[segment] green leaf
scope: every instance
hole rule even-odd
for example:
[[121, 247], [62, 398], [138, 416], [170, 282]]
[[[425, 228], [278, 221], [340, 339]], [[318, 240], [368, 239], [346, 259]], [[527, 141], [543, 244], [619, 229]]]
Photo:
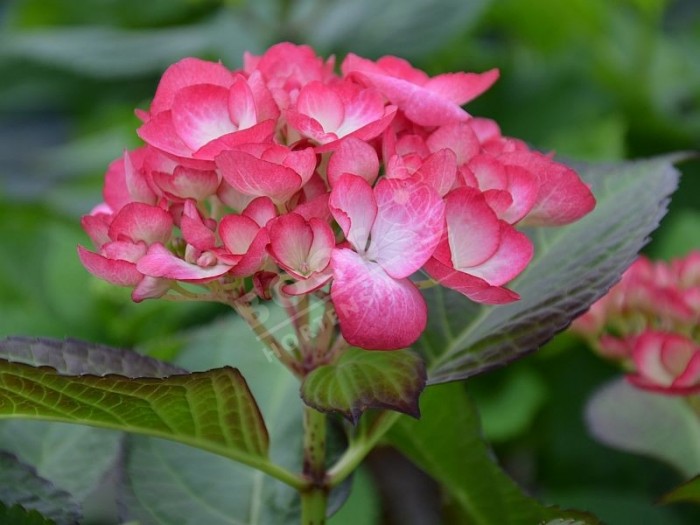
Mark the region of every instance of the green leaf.
[[572, 524], [595, 524], [599, 522], [592, 517], [575, 511], [566, 511], [544, 506], [523, 494], [521, 490], [497, 465], [490, 450], [482, 438], [477, 410], [467, 396], [461, 384], [429, 387], [421, 398], [421, 410], [423, 417], [418, 421], [403, 416], [389, 433], [389, 440], [413, 462], [439, 482], [444, 489], [474, 525], [489, 525], [499, 523], [514, 525], [530, 525], [559, 519], [570, 520]]
[[479, 306], [454, 292], [437, 287], [427, 290], [426, 297], [431, 314], [428, 328], [417, 345], [427, 359], [429, 384], [459, 380], [507, 363], [535, 350], [560, 331], [611, 287], [633, 260], [665, 213], [669, 196], [676, 188], [679, 175], [671, 163], [680, 159], [679, 155], [613, 165], [584, 167], [580, 171], [582, 177], [591, 187], [597, 199], [596, 209], [577, 223], [564, 227], [550, 229], [540, 228], [534, 232], [535, 256], [531, 264], [512, 285], [522, 299], [512, 304], [491, 307]]
[[[224, 462], [216, 455], [152, 438], [129, 436], [125, 448], [125, 469], [120, 483], [121, 507], [126, 508], [124, 517], [156, 525], [168, 525], [181, 522], [227, 525], [298, 524], [300, 510], [297, 491], [260, 472], [232, 462]], [[296, 378], [284, 368], [255, 336], [243, 320], [235, 316], [226, 316], [198, 329], [180, 334], [181, 348], [176, 363], [189, 370], [202, 370], [234, 364], [244, 375], [265, 419], [270, 436], [270, 457], [275, 463], [293, 471], [301, 471], [302, 431], [302, 403], [299, 397], [299, 384]], [[283, 341], [288, 332], [285, 312], [271, 304], [260, 304], [257, 314], [267, 321], [268, 328], [278, 327], [275, 334]]]
[[667, 493], [660, 499], [660, 503], [664, 504], [668, 504], [682, 502], [686, 502], [700, 504], [700, 475], [696, 475], [696, 476]]
[[589, 430], [597, 440], [609, 446], [626, 451], [654, 457], [670, 464], [688, 477], [698, 474], [700, 470], [700, 422], [696, 414], [683, 398], [662, 395], [637, 389], [621, 378], [600, 388], [589, 401], [586, 408], [586, 419]]
[[[33, 510], [50, 519], [58, 525], [74, 525], [81, 517], [79, 506], [70, 494], [57, 488], [50, 482], [40, 477], [33, 468], [21, 462], [13, 455], [4, 452], [0, 452], [0, 498], [0, 502], [5, 505], [6, 518], [4, 521], [2, 506], [0, 506], [0, 523], [17, 523], [8, 519], [13, 513], [20, 515], [19, 511], [11, 508], [16, 505], [20, 505], [25, 511]], [[30, 518], [38, 523], [43, 523], [35, 516]], [[29, 519], [28, 513], [25, 518]]]
[[350, 348], [339, 357], [336, 362], [315, 369], [302, 381], [301, 396], [306, 404], [323, 412], [339, 412], [355, 424], [364, 411], [369, 408], [385, 408], [405, 413], [416, 417], [420, 415], [418, 399], [425, 385], [426, 377], [424, 364], [420, 356], [409, 350], [382, 352]]
[[27, 510], [18, 505], [15, 505], [8, 508], [0, 501], [0, 523], [3, 523], [15, 525], [55, 525], [55, 522], [44, 517], [41, 514], [34, 510]]
[[162, 437], [205, 449], [232, 459], [250, 464], [259, 464], [267, 461], [268, 437], [260, 412], [240, 372], [228, 367], [207, 372], [172, 376], [165, 378], [129, 378], [113, 375], [99, 377], [87, 375], [79, 376], [65, 376], [48, 367], [37, 368], [23, 364], [0, 360], [0, 417], [23, 417], [86, 424]]

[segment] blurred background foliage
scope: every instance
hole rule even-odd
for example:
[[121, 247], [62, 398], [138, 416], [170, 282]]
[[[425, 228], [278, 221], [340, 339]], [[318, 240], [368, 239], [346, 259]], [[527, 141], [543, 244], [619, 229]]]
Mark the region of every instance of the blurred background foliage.
[[[146, 108], [162, 70], [181, 57], [194, 56], [223, 61], [228, 67], [240, 67], [243, 50], [260, 53], [280, 39], [312, 44], [321, 55], [335, 53], [340, 61], [348, 50], [372, 58], [387, 54], [403, 56], [428, 72], [501, 70], [501, 78], [494, 88], [469, 106], [470, 113], [497, 119], [505, 134], [523, 138], [535, 147], [578, 161], [612, 162], [675, 151], [700, 149], [700, 2], [692, 0], [354, 0], [3, 0], [0, 4], [0, 336], [18, 334], [81, 338], [125, 347], [139, 344], [167, 356], [175, 332], [201, 324], [223, 313], [218, 307], [157, 302], [132, 305], [128, 293], [91, 278], [76, 259], [75, 244], [89, 242], [79, 227], [79, 218], [101, 199], [102, 176], [108, 163], [125, 149], [137, 146], [135, 107]], [[581, 416], [586, 399], [598, 385], [617, 373], [565, 333], [531, 358], [467, 383], [482, 412], [485, 435], [491, 440], [502, 463], [521, 484], [547, 502], [591, 510], [611, 524], [679, 524], [700, 522], [697, 511], [686, 507], [651, 507], [660, 495], [682, 481], [678, 474], [658, 462], [606, 449], [588, 437]], [[389, 451], [379, 451], [358, 478], [356, 493], [334, 523], [383, 523], [424, 523], [425, 508], [450, 504], [440, 500], [436, 488]], [[685, 175], [667, 218], [648, 249], [655, 258], [670, 258], [700, 247], [700, 186], [698, 161], [681, 166]], [[418, 506], [398, 521], [396, 510], [376, 497], [398, 490], [383, 472], [409, 468], [414, 483], [403, 490], [419, 491], [422, 497], [402, 498], [401, 504]]]

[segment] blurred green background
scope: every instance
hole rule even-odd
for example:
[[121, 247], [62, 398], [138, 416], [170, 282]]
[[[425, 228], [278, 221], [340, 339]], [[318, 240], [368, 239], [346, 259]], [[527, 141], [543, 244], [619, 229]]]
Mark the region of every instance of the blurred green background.
[[[321, 55], [355, 52], [373, 59], [385, 54], [401, 55], [432, 74], [500, 68], [502, 77], [494, 88], [469, 106], [470, 113], [497, 119], [505, 134], [520, 137], [535, 147], [571, 160], [608, 162], [700, 148], [700, 3], [696, 0], [330, 0], [3, 0], [0, 4], [0, 336], [17, 334], [80, 338], [121, 346], [145, 345], [162, 356], [168, 354], [168, 340], [179, 330], [202, 324], [224, 312], [217, 307], [156, 302], [132, 305], [128, 293], [91, 278], [76, 259], [75, 244], [89, 242], [79, 228], [79, 217], [101, 200], [102, 177], [107, 164], [125, 149], [138, 145], [134, 107], [146, 108], [162, 70], [184, 55], [222, 60], [229, 67], [240, 67], [243, 50], [260, 53], [280, 39], [312, 44]], [[596, 386], [618, 373], [565, 334], [534, 356], [468, 384], [482, 411], [486, 433], [504, 465], [529, 491], [548, 502], [592, 510], [612, 524], [679, 524], [700, 522], [694, 508], [649, 506], [665, 491], [682, 481], [679, 475], [660, 463], [604, 448], [588, 438], [581, 416], [583, 405]], [[681, 166], [684, 176], [667, 218], [647, 251], [656, 258], [670, 258], [700, 247], [700, 167], [697, 161]], [[348, 523], [380, 523], [407, 523], [388, 502], [382, 508], [377, 495], [391, 495], [392, 484], [382, 472], [407, 467], [389, 451], [379, 451], [358, 484], [357, 504], [340, 517]], [[426, 497], [413, 499], [420, 507], [435, 504], [434, 489], [413, 470], [415, 491], [427, 484]], [[362, 518], [351, 514], [354, 508], [366, 511]]]

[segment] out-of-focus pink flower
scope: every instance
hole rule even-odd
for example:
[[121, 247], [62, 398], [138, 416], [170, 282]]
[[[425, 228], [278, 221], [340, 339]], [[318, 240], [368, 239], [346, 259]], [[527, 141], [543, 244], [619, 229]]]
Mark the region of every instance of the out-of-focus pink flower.
[[631, 354], [635, 367], [635, 372], [627, 376], [631, 383], [641, 388], [667, 394], [686, 395], [700, 393], [700, 346], [692, 340], [679, 334], [655, 331], [647, 331], [634, 338]]

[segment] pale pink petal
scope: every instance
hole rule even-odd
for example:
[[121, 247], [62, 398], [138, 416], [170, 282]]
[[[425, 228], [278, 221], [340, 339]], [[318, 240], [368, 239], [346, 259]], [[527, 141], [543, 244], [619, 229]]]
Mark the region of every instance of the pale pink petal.
[[442, 149], [433, 153], [426, 158], [418, 169], [415, 174], [416, 179], [425, 183], [435, 189], [440, 196], [443, 196], [449, 192], [455, 184], [457, 173], [457, 169], [456, 156], [452, 150]]
[[176, 93], [172, 108], [172, 121], [177, 134], [190, 149], [195, 151], [215, 139], [238, 130], [238, 128], [229, 118], [228, 103], [229, 91], [224, 87], [206, 84], [187, 86]]
[[427, 307], [418, 289], [407, 279], [396, 280], [389, 276], [380, 265], [366, 260], [352, 250], [346, 249], [335, 249], [333, 253], [331, 263], [334, 277], [331, 287], [331, 296], [339, 319], [341, 332], [349, 344], [372, 350], [387, 350], [404, 348], [414, 343], [420, 336], [426, 325], [427, 319]]
[[336, 244], [334, 232], [327, 222], [317, 218], [310, 218], [309, 223], [313, 233], [313, 241], [309, 249], [308, 260], [309, 266], [317, 272], [325, 270], [329, 263], [332, 251]]
[[346, 173], [360, 176], [367, 181], [370, 185], [374, 183], [378, 175], [379, 169], [379, 160], [375, 149], [365, 141], [352, 137], [348, 137], [340, 142], [340, 144], [331, 156], [327, 166], [328, 182], [332, 187], [340, 176]]
[[354, 125], [349, 125], [346, 129], [345, 127], [335, 134], [332, 140], [328, 140], [322, 141], [320, 145], [315, 148], [316, 153], [322, 153], [328, 151], [332, 151], [338, 147], [342, 141], [350, 137], [354, 137], [366, 141], [374, 139], [381, 135], [391, 123], [397, 112], [396, 106], [386, 106], [383, 116], [366, 124], [359, 128], [355, 129]]
[[302, 88], [297, 99], [296, 110], [299, 113], [307, 116], [319, 123], [324, 132], [335, 132], [341, 125], [345, 118], [345, 106], [342, 100], [334, 89], [318, 81], [313, 81]]
[[326, 132], [321, 124], [313, 118], [294, 110], [288, 109], [285, 114], [286, 120], [289, 126], [298, 132], [302, 136], [313, 140], [320, 144], [336, 141], [338, 137], [335, 133]]
[[231, 275], [238, 277], [248, 277], [259, 271], [265, 263], [268, 257], [266, 249], [270, 241], [268, 232], [266, 228], [261, 228], [256, 235], [244, 255], [231, 270]]
[[89, 272], [97, 277], [115, 285], [122, 286], [134, 286], [140, 282], [143, 276], [137, 269], [135, 264], [131, 262], [122, 260], [112, 260], [90, 251], [81, 246], [78, 246], [78, 254], [82, 263]]
[[227, 206], [236, 212], [242, 212], [256, 197], [242, 193], [232, 187], [224, 180], [222, 180], [217, 191], [217, 197]]
[[148, 246], [143, 242], [133, 243], [129, 241], [115, 241], [105, 244], [102, 248], [100, 254], [109, 259], [114, 260], [121, 260], [135, 263], [146, 254]]
[[431, 258], [424, 266], [425, 271], [434, 279], [443, 286], [454, 290], [464, 295], [473, 301], [485, 304], [504, 304], [518, 300], [521, 297], [516, 293], [506, 288], [498, 286], [493, 286], [484, 280], [469, 274], [458, 271], [442, 263], [435, 258]]
[[275, 100], [267, 86], [263, 77], [262, 73], [258, 71], [254, 71], [250, 75], [247, 80], [248, 85], [250, 88], [254, 99], [257, 121], [270, 120], [277, 120], [280, 115], [280, 110]]
[[308, 220], [315, 217], [324, 221], [325, 222], [330, 222], [331, 218], [331, 213], [328, 205], [329, 201], [330, 193], [326, 193], [317, 196], [294, 207], [293, 211]]
[[203, 267], [189, 263], [176, 256], [161, 244], [157, 243], [150, 246], [147, 254], [138, 261], [137, 266], [138, 271], [148, 276], [187, 281], [205, 281], [214, 279], [226, 273], [230, 270], [230, 266], [222, 264], [216, 264], [211, 266]]
[[397, 279], [407, 277], [419, 269], [432, 255], [443, 234], [445, 215], [445, 205], [435, 190], [428, 185], [410, 180], [382, 179], [374, 189], [378, 209], [376, 218], [371, 230], [371, 239], [367, 257], [380, 264], [389, 275]]
[[172, 232], [173, 224], [172, 216], [161, 208], [141, 203], [130, 203], [123, 207], [114, 218], [109, 227], [109, 237], [114, 240], [130, 240], [134, 242], [143, 241], [149, 244], [156, 242], [165, 242], [169, 239]]
[[276, 121], [272, 120], [266, 120], [251, 127], [223, 135], [202, 146], [202, 147], [193, 153], [194, 158], [204, 161], [213, 161], [217, 155], [223, 151], [239, 148], [242, 144], [259, 143], [270, 143], [275, 130]]
[[112, 217], [104, 214], [99, 214], [95, 215], [86, 215], [81, 218], [81, 226], [88, 235], [97, 249], [99, 248], [111, 240], [108, 233], [109, 231], [109, 227]]
[[230, 86], [233, 81], [234, 75], [225, 67], [219, 63], [205, 61], [195, 58], [185, 58], [167, 68], [162, 76], [150, 107], [151, 115], [170, 109], [176, 94], [183, 88], [195, 84], [211, 84], [226, 87]]
[[299, 215], [292, 213], [288, 213], [277, 218], [269, 224], [268, 229], [270, 240], [269, 251], [279, 265], [294, 276], [300, 278], [306, 278], [317, 269], [309, 267], [308, 257], [314, 234], [309, 224]]
[[346, 174], [341, 176], [331, 192], [329, 203], [330, 211], [344, 233], [347, 240], [360, 252], [364, 252], [367, 248], [370, 233], [377, 214], [377, 206], [371, 186], [361, 177]]
[[508, 179], [508, 189], [512, 197], [513, 203], [508, 210], [498, 217], [514, 225], [529, 213], [536, 201], [539, 191], [535, 177], [528, 171], [522, 168], [515, 166], [507, 166], [506, 171]]

